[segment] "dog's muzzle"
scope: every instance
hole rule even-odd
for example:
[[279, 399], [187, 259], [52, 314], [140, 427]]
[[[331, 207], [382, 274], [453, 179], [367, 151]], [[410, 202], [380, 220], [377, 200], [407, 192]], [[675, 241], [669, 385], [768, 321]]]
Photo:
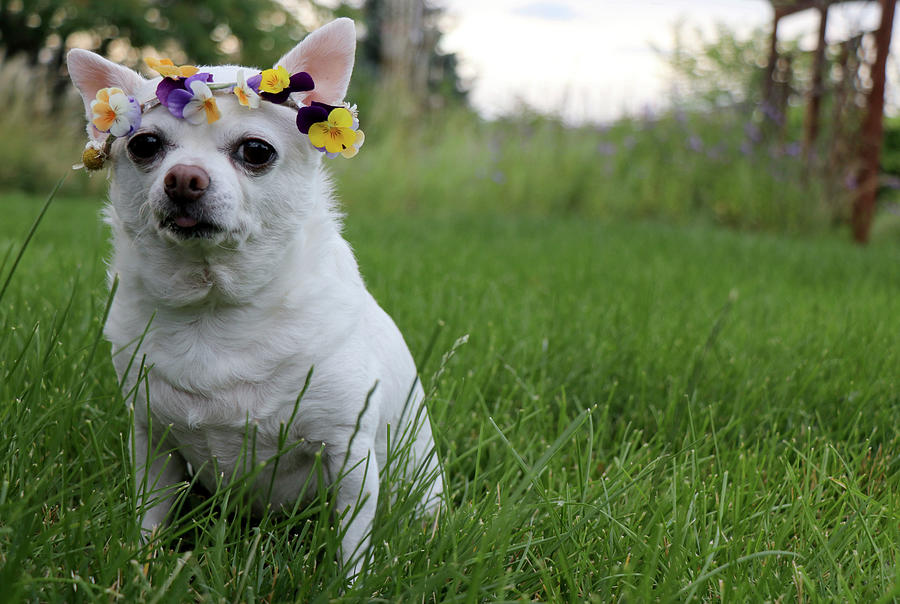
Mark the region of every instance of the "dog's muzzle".
[[164, 178], [163, 184], [165, 193], [171, 203], [170, 212], [161, 220], [161, 226], [183, 237], [204, 237], [209, 236], [221, 230], [218, 226], [204, 219], [204, 198], [210, 186], [210, 178], [208, 173], [199, 166], [182, 164], [178, 164], [169, 169]]

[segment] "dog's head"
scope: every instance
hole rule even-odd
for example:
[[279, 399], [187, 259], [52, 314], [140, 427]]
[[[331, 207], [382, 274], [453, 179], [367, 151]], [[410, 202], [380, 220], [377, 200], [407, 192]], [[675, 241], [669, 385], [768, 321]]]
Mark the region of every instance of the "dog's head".
[[[195, 124], [175, 116], [163, 104], [147, 108], [162, 78], [149, 79], [86, 50], [73, 49], [68, 56], [68, 70], [86, 105], [89, 136], [99, 143], [108, 137], [91, 123], [92, 103], [101, 89], [116, 87], [145, 107], [138, 128], [116, 139], [108, 153], [112, 171], [110, 220], [133, 241], [148, 246], [173, 250], [281, 246], [316, 201], [320, 154], [297, 128], [297, 108], [315, 101], [338, 106], [344, 99], [354, 60], [355, 32], [352, 20], [339, 19], [310, 34], [276, 63], [290, 73], [307, 72], [315, 84], [312, 90], [292, 94], [287, 104], [264, 102], [252, 110], [240, 104], [237, 96], [225, 90], [216, 91], [215, 100], [221, 117], [212, 123]], [[236, 82], [242, 69], [247, 75], [260, 71], [236, 66], [200, 67], [201, 72], [212, 74], [212, 82]]]

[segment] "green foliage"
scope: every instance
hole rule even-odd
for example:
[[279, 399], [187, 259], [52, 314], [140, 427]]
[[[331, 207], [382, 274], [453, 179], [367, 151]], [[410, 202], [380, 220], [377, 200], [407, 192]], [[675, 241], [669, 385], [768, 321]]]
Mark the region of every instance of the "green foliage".
[[[383, 35], [384, 24], [394, 17], [388, 14], [390, 4], [382, 0], [366, 0], [362, 1], [341, 1], [331, 12], [334, 17], [350, 17], [358, 24], [359, 37], [354, 73], [348, 96], [361, 106], [369, 106], [379, 102], [379, 96], [384, 96], [386, 85], [384, 74], [385, 53]], [[455, 54], [443, 52], [439, 47], [443, 32], [438, 25], [445, 10], [430, 3], [423, 3], [424, 31], [418, 33], [424, 48], [422, 52], [428, 57], [425, 62], [427, 75], [424, 98], [414, 99], [417, 110], [438, 110], [450, 106], [455, 107], [463, 105], [467, 94], [466, 88], [457, 71], [457, 58]], [[393, 90], [388, 93], [393, 96], [393, 103], [397, 105], [397, 95], [410, 92]]]
[[[100, 331], [107, 299], [104, 281], [105, 233], [96, 221], [97, 201], [59, 198], [50, 208], [0, 299], [0, 577], [5, 600], [49, 601], [440, 601], [873, 601], [898, 594], [898, 449], [900, 296], [895, 275], [900, 251], [895, 243], [863, 251], [831, 237], [789, 239], [706, 228], [551, 216], [514, 218], [492, 214], [488, 197], [477, 211], [380, 212], [392, 204], [373, 189], [368, 203], [351, 206], [346, 230], [372, 292], [397, 320], [419, 362], [448, 478], [448, 507], [434, 523], [410, 521], [413, 493], [402, 492], [378, 511], [371, 574], [342, 592], [327, 492], [284, 517], [271, 513], [250, 521], [241, 483], [211, 495], [195, 492], [185, 499], [178, 520], [151, 545], [139, 544], [128, 458], [129, 420]], [[40, 197], [0, 196], [0, 285], [6, 281], [41, 201]], [[434, 355], [424, 355], [439, 322]]]
[[[666, 59], [672, 74], [675, 96], [674, 100], [692, 109], [743, 106], [751, 110], [762, 101], [766, 70], [769, 59], [771, 32], [769, 28], [758, 28], [747, 34], [739, 34], [724, 24], [718, 24], [711, 34], [706, 34], [699, 28], [689, 28], [682, 22], [673, 29], [673, 50], [668, 53], [659, 52]], [[803, 103], [812, 70], [813, 53], [801, 50], [799, 39], [789, 39], [782, 35], [779, 39], [778, 51], [781, 62], [775, 67], [775, 88], [782, 88], [785, 106]], [[830, 53], [826, 53], [823, 72], [828, 82], [825, 87], [827, 93], [838, 83], [832, 80], [831, 70], [836, 58]]]
[[[427, 59], [427, 92], [446, 101], [462, 101], [465, 97], [465, 92], [456, 70], [457, 62], [455, 54], [443, 52], [439, 48], [439, 43], [443, 34], [439, 24], [445, 9], [431, 5], [423, 0], [413, 0], [421, 3], [424, 16], [423, 23], [423, 30], [415, 33], [416, 37], [421, 37]], [[390, 3], [383, 0], [363, 0], [361, 8], [355, 10], [343, 2], [340, 8], [353, 16], [354, 12], [358, 21], [365, 24], [365, 35], [359, 48], [358, 65], [364, 73], [377, 74], [381, 71], [385, 60], [384, 42], [385, 22], [397, 16], [390, 14]]]
[[673, 30], [673, 50], [665, 56], [671, 70], [677, 100], [702, 108], [729, 106], [745, 103], [751, 106], [759, 101], [763, 86], [763, 70], [767, 61], [768, 36], [765, 31], [758, 29], [746, 36], [738, 36], [725, 25], [718, 24], [713, 35], [706, 35], [698, 28], [689, 28], [681, 22]]
[[[295, 15], [298, 7], [317, 13], [324, 20], [339, 16], [350, 16], [358, 21], [362, 37], [358, 59], [355, 97], [365, 99], [378, 86], [384, 63], [381, 26], [386, 10], [380, 0], [357, 3], [341, 3], [332, 8], [321, 7], [315, 0], [307, 0], [299, 4], [288, 4], [275, 0], [210, 0], [200, 3], [157, 0], [85, 0], [74, 3], [61, 0], [0, 0], [0, 44], [6, 58], [25, 57], [32, 66], [39, 64], [47, 66], [54, 85], [50, 93], [60, 98], [68, 85], [63, 68], [65, 53], [76, 44], [108, 56], [113, 49], [118, 61], [138, 68], [142, 49], [149, 46], [178, 60], [198, 64], [236, 63], [269, 67], [306, 34]], [[419, 33], [426, 42], [429, 99], [421, 99], [422, 106], [438, 106], [463, 100], [464, 92], [456, 71], [456, 56], [438, 51], [438, 43], [442, 34], [437, 25], [442, 9], [424, 5], [425, 30]]]
[[291, 12], [281, 3], [274, 0], [243, 0], [239, 2], [224, 0], [208, 0], [204, 2], [170, 2], [159, 0], [84, 0], [77, 2], [57, 0], [0, 0], [0, 40], [8, 57], [23, 53], [34, 63], [41, 58], [55, 69], [61, 66], [72, 35], [85, 34], [101, 54], [106, 54], [112, 42], [125, 41], [134, 48], [153, 46], [159, 49], [179, 48], [192, 63], [213, 64], [228, 61], [269, 66], [302, 37], [303, 31]]
[[892, 119], [886, 119], [884, 125], [884, 136], [881, 161], [882, 170], [890, 174], [896, 175], [900, 175], [900, 118], [896, 117]]

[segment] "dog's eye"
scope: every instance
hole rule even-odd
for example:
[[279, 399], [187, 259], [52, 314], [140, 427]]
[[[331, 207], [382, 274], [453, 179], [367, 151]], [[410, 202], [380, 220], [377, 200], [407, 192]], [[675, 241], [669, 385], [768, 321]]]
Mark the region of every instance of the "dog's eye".
[[242, 142], [236, 151], [237, 159], [251, 169], [258, 169], [266, 166], [274, 160], [276, 153], [274, 148], [264, 141], [255, 139], [249, 139]]
[[163, 146], [163, 141], [156, 135], [149, 133], [136, 134], [128, 143], [127, 148], [130, 156], [137, 161], [146, 161], [155, 157], [161, 150]]

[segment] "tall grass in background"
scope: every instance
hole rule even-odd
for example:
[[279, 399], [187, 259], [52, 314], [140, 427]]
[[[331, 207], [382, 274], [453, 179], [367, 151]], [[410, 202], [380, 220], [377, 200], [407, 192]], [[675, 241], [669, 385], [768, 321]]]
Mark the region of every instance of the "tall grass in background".
[[[360, 108], [367, 139], [365, 151], [351, 162], [332, 162], [345, 203], [371, 205], [396, 212], [426, 208], [453, 213], [467, 211], [617, 218], [650, 218], [681, 222], [700, 221], [733, 227], [793, 232], [818, 230], [827, 225], [834, 209], [826, 205], [819, 183], [806, 177], [798, 146], [787, 141], [764, 142], [759, 117], [738, 107], [700, 112], [677, 111], [625, 118], [609, 124], [567, 127], [561, 121], [525, 110], [518, 115], [486, 123], [464, 107], [451, 108], [417, 118], [393, 115], [375, 100], [376, 106]], [[36, 76], [20, 62], [11, 61], [0, 67], [0, 100], [7, 109], [0, 114], [0, 125], [5, 143], [0, 149], [0, 190], [45, 191], [47, 185], [79, 161], [84, 142], [83, 105], [74, 90], [53, 105], [48, 79]], [[104, 195], [105, 178], [80, 172], [69, 178], [61, 193]]]
[[[26, 60], [18, 59], [0, 60], [0, 126], [2, 140], [0, 147], [0, 191], [17, 191], [46, 194], [55, 182], [75, 164], [80, 163], [85, 141], [84, 105], [72, 86], [65, 96], [54, 99], [52, 92], [54, 81], [45, 68], [29, 65]], [[63, 194], [101, 193], [105, 188], [105, 178], [88, 178], [68, 178], [62, 190]]]
[[[672, 112], [628, 118], [603, 126], [566, 127], [558, 120], [525, 112], [519, 117], [485, 123], [463, 109], [431, 116], [412, 126], [393, 122], [377, 122], [367, 128], [367, 152], [350, 163], [335, 164], [345, 201], [350, 204], [387, 203], [390, 209], [410, 211], [427, 205], [452, 212], [465, 210], [619, 218], [650, 218], [681, 222], [698, 220], [738, 228], [801, 231], [818, 230], [828, 224], [830, 212], [818, 183], [808, 177], [796, 143], [765, 141], [757, 118], [737, 107], [706, 113]], [[370, 192], [378, 190], [377, 201]]]

